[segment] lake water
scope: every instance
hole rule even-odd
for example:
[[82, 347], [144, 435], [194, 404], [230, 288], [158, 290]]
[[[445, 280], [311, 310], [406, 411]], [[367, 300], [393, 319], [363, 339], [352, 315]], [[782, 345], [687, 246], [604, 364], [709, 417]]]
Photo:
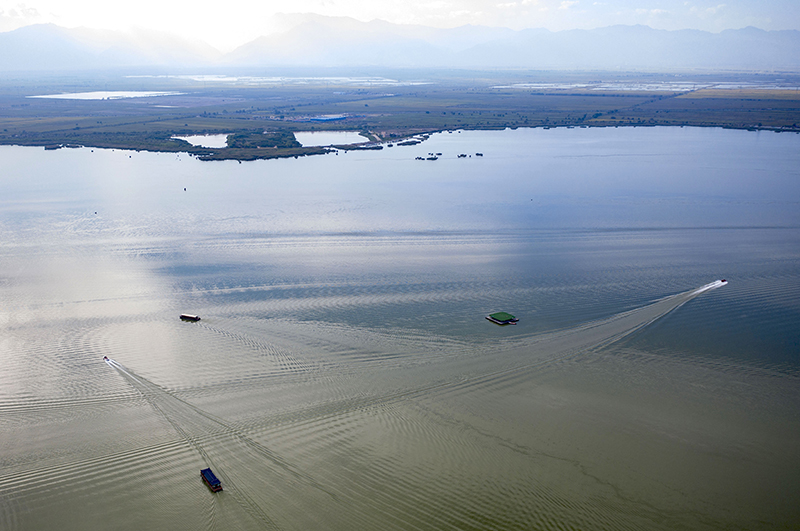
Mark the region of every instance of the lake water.
[[200, 135], [178, 136], [171, 137], [184, 140], [195, 146], [210, 148], [222, 148], [227, 147], [228, 134], [217, 134], [215, 135]]
[[295, 132], [295, 137], [304, 147], [317, 146], [321, 146], [342, 145], [364, 143], [370, 140], [355, 131], [308, 131], [306, 132]]
[[108, 100], [134, 98], [163, 96], [180, 95], [180, 92], [168, 91], [93, 91], [89, 92], [69, 93], [27, 96], [31, 98], [58, 99], [89, 100]]
[[[798, 527], [800, 514], [800, 136], [713, 129], [621, 128], [442, 133], [416, 146], [247, 163], [199, 161], [186, 155], [81, 149], [0, 148], [0, 467], [0, 528], [7, 530], [60, 529], [769, 529]], [[201, 482], [199, 470], [211, 466], [226, 490], [214, 495]], [[493, 311], [510, 311], [520, 324], [500, 327], [483, 319]], [[202, 316], [197, 324], [178, 320], [183, 312]], [[431, 152], [443, 153], [436, 162], [414, 160]]]

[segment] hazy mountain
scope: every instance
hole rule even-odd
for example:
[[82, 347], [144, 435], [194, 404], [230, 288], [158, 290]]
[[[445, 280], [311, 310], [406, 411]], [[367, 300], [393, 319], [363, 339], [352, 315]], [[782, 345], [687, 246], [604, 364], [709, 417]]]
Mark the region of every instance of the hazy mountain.
[[71, 30], [48, 24], [27, 26], [10, 32], [0, 33], [0, 70], [6, 71], [21, 70], [54, 70], [66, 68], [80, 69], [94, 67], [92, 47], [83, 44], [74, 37]]
[[374, 65], [403, 67], [416, 66], [440, 66], [449, 62], [451, 53], [446, 46], [434, 42], [443, 30], [428, 28], [400, 26], [381, 21], [363, 23], [347, 17], [333, 17], [307, 16], [303, 21], [284, 33], [259, 38], [234, 50], [225, 57], [225, 62], [236, 65], [298, 66], [351, 66]]
[[509, 38], [473, 47], [463, 54], [463, 62], [470, 61], [483, 65], [492, 63], [498, 67], [521, 67], [551, 69], [602, 69], [677, 70], [684, 69], [763, 70], [779, 69], [800, 70], [800, 31], [781, 31], [769, 32], [753, 28], [724, 31], [718, 34], [694, 30], [667, 31], [654, 29], [644, 26], [614, 26], [592, 30], [573, 30], [553, 33], [545, 30], [523, 30]]
[[183, 65], [190, 66], [206, 64], [219, 59], [222, 54], [217, 50], [204, 42], [187, 40], [167, 33], [145, 30], [138, 30], [134, 32], [122, 34], [123, 39], [115, 38], [116, 34], [111, 36], [106, 42], [111, 45], [104, 48], [100, 56], [102, 61], [135, 65], [141, 64], [170, 66], [175, 65]]
[[207, 45], [160, 33], [143, 31], [128, 33], [82, 29], [67, 29], [52, 25], [35, 25], [0, 34], [0, 71], [85, 69], [136, 66], [200, 67], [205, 66], [365, 66], [398, 67], [573, 69], [663, 71], [693, 69], [753, 70], [800, 70], [800, 31], [764, 31], [752, 27], [715, 33], [692, 30], [668, 31], [641, 26], [614, 26], [590, 30], [551, 31], [540, 29], [517, 30], [472, 26], [447, 29], [393, 24], [383, 21], [361, 22], [351, 18], [313, 15], [286, 15], [277, 21], [286, 31], [259, 38], [224, 55]]
[[81, 28], [69, 29], [50, 24], [29, 25], [10, 32], [0, 33], [0, 71], [48, 70], [52, 71], [109, 68], [132, 66], [172, 66], [181, 65], [190, 66], [208, 64], [222, 56], [219, 52], [205, 43], [188, 41], [169, 34], [143, 30], [132, 32], [119, 32]]
[[300, 65], [306, 66], [397, 66], [469, 68], [595, 69], [602, 70], [626, 69], [649, 70], [712, 69], [739, 70], [800, 70], [800, 31], [764, 31], [752, 27], [715, 33], [693, 30], [667, 31], [641, 26], [615, 26], [596, 29], [553, 32], [542, 29], [514, 30], [474, 26], [447, 29], [391, 24], [383, 21], [361, 22], [345, 17], [324, 17], [316, 15], [300, 15], [286, 21], [291, 28], [283, 34], [260, 38], [233, 51], [224, 58], [230, 64], [256, 66]]

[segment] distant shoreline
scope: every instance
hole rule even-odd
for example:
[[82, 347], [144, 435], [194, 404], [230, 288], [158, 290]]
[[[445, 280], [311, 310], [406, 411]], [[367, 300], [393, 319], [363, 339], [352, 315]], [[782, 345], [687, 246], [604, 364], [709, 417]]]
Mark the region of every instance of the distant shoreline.
[[[800, 132], [800, 88], [800, 78], [734, 75], [697, 75], [697, 83], [675, 83], [669, 75], [583, 73], [517, 73], [499, 72], [468, 79], [454, 75], [423, 84], [359, 87], [324, 84], [187, 88], [193, 81], [164, 79], [119, 81], [113, 89], [130, 91], [133, 82], [137, 90], [158, 93], [158, 97], [87, 99], [31, 98], [31, 94], [75, 93], [74, 83], [54, 82], [45, 86], [33, 79], [28, 86], [0, 85], [0, 145], [39, 146], [49, 150], [80, 146], [92, 148], [175, 153], [186, 153], [204, 161], [223, 160], [245, 161], [320, 155], [336, 150], [379, 149], [390, 144], [400, 147], [421, 142], [422, 135], [455, 130], [494, 130], [525, 128], [640, 127], [714, 127], [752, 131]], [[353, 131], [367, 138], [370, 144], [303, 147], [292, 134], [303, 131], [318, 132]], [[235, 135], [235, 145], [218, 148], [198, 147], [176, 137], [221, 134]], [[87, 94], [98, 88], [99, 82], [90, 76], [79, 85]], [[599, 78], [605, 75], [610, 81], [584, 81], [591, 76]], [[775, 83], [783, 79], [792, 85], [779, 88]]]
[[[401, 147], [418, 144], [425, 140], [416, 140], [421, 135], [428, 137], [433, 134], [443, 133], [454, 129], [443, 129], [420, 133], [413, 136], [387, 141], [340, 145], [291, 148], [267, 148], [241, 149], [225, 147], [209, 148], [189, 145], [184, 149], [176, 149], [160, 147], [143, 147], [133, 139], [129, 147], [120, 142], [104, 146], [102, 142], [84, 144], [75, 142], [65, 143], [15, 142], [0, 138], [0, 145], [27, 147], [42, 147], [48, 151], [62, 149], [89, 148], [96, 149], [115, 149], [139, 152], [143, 151], [155, 153], [183, 153], [193, 156], [202, 161], [218, 161], [233, 160], [242, 162], [247, 161], [292, 158], [326, 154], [338, 151], [382, 150], [387, 145]], [[728, 125], [706, 124], [691, 124], [671, 125], [639, 123], [618, 123], [602, 125], [576, 125], [556, 124], [541, 126], [469, 128], [458, 128], [465, 131], [496, 131], [508, 129], [565, 129], [588, 128], [685, 127], [714, 128], [737, 130], [800, 134], [800, 128], [790, 129], [758, 126], [742, 127], [735, 127]]]
[[[323, 155], [338, 151], [361, 151], [382, 150], [385, 146], [402, 147], [419, 144], [432, 135], [456, 130], [450, 128], [417, 133], [411, 136], [378, 141], [366, 141], [359, 144], [343, 144], [328, 146], [316, 146], [289, 148], [262, 148], [246, 149], [225, 147], [211, 148], [194, 146], [185, 141], [186, 146], [159, 146], [145, 147], [134, 141], [129, 145], [119, 142], [108, 144], [104, 142], [76, 143], [73, 138], [67, 143], [45, 143], [23, 139], [10, 139], [0, 138], [0, 145], [26, 147], [41, 147], [48, 151], [63, 149], [90, 148], [95, 149], [117, 149], [127, 151], [145, 151], [153, 153], [183, 153], [193, 156], [202, 161], [213, 161], [234, 160], [242, 162], [258, 160], [305, 157], [315, 155]], [[499, 131], [507, 129], [569, 129], [639, 127], [694, 127], [728, 129], [744, 131], [764, 131], [778, 133], [791, 133], [800, 134], [800, 128], [781, 128], [758, 126], [741, 127], [719, 124], [695, 124], [689, 123], [677, 125], [638, 123], [611, 123], [607, 124], [576, 125], [559, 124], [513, 127], [458, 128], [462, 131]]]

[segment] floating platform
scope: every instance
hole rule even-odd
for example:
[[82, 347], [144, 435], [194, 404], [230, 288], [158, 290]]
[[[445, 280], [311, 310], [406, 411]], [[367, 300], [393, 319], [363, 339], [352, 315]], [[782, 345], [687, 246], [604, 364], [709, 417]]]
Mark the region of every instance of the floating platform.
[[179, 319], [186, 321], [191, 321], [196, 322], [201, 320], [200, 316], [191, 314], [181, 314]]
[[210, 489], [214, 492], [219, 492], [223, 490], [222, 486], [220, 481], [211, 470], [209, 467], [200, 471], [202, 479]]
[[497, 312], [486, 316], [486, 319], [499, 325], [517, 324], [519, 319], [513, 315], [506, 312]]

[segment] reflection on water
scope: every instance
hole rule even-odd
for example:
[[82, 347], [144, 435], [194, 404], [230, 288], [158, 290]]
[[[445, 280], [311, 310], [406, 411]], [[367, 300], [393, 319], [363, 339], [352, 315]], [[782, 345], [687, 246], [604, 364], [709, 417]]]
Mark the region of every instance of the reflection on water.
[[[217, 528], [256, 529], [643, 529], [790, 528], [800, 520], [798, 497], [798, 320], [800, 316], [797, 137], [710, 130], [614, 129], [444, 134], [432, 136], [423, 150], [444, 153], [434, 165], [415, 163], [416, 147], [252, 164], [202, 163], [188, 157], [108, 151], [2, 148], [6, 176], [0, 185], [0, 416], [0, 529]], [[225, 491], [213, 495], [200, 480], [199, 470], [208, 466], [221, 478]], [[501, 309], [521, 318], [515, 327], [498, 327], [482, 317]], [[730, 283], [701, 292], [696, 289], [722, 277]], [[456, 153], [481, 151], [485, 158], [456, 159]], [[202, 315], [196, 324], [177, 319], [184, 312]], [[501, 184], [486, 175], [506, 175]]]

